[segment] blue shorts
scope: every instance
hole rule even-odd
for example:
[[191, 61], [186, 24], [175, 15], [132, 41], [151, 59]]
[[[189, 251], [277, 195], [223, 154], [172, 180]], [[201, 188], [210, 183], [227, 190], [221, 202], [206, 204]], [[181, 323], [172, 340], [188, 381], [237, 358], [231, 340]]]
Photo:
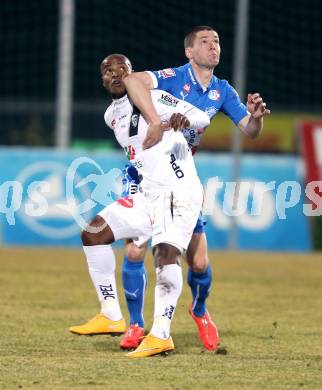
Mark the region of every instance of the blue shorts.
[[197, 233], [200, 234], [205, 232], [205, 228], [203, 227], [207, 224], [206, 223], [203, 218], [202, 212], [200, 212], [196, 225], [194, 229], [193, 233]]

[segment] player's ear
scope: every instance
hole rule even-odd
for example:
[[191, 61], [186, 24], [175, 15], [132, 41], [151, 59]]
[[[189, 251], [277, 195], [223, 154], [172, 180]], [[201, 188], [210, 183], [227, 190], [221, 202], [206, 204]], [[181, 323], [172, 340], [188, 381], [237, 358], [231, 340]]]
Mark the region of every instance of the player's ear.
[[186, 57], [190, 60], [192, 57], [192, 52], [190, 47], [186, 47], [188, 48], [185, 48], [185, 53]]

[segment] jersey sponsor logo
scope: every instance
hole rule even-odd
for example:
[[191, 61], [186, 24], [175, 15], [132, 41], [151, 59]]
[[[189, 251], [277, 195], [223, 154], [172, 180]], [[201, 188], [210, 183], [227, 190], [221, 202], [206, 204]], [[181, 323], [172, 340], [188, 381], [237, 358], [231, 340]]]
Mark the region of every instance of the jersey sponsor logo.
[[189, 93], [191, 88], [190, 83], [189, 85], [188, 83], [184, 85], [183, 89], [188, 93]]
[[182, 129], [182, 133], [186, 140], [190, 149], [192, 149], [193, 146], [198, 146], [201, 140], [202, 134], [204, 133], [204, 129], [196, 129], [198, 130], [193, 129], [189, 129], [185, 128], [187, 129]]
[[136, 153], [135, 149], [132, 145], [128, 145], [128, 146], [124, 148], [125, 153], [128, 159], [131, 160], [135, 159]]
[[116, 122], [115, 118], [114, 118], [111, 123], [111, 127], [114, 129]]
[[173, 170], [177, 178], [179, 179], [184, 177], [184, 174], [179, 165], [176, 164], [176, 159], [174, 154], [171, 154], [170, 159], [170, 163]]
[[128, 208], [132, 208], [134, 204], [133, 198], [129, 196], [125, 196], [127, 197], [117, 199], [117, 202], [122, 206]]
[[212, 118], [218, 111], [218, 109], [212, 106], [210, 107], [206, 107], [205, 110], [206, 114], [210, 117], [208, 118]]
[[172, 96], [167, 94], [163, 94], [162, 93], [161, 98], [158, 99], [158, 103], [159, 102], [168, 106], [176, 107], [179, 101]]
[[164, 69], [160, 71], [159, 72], [159, 77], [162, 77], [163, 79], [171, 77], [174, 77], [176, 74], [174, 70], [175, 69], [169, 68], [165, 68], [167, 69]]
[[184, 137], [190, 146], [194, 144], [194, 141], [196, 137], [196, 130], [194, 129], [185, 128], [181, 130]]
[[208, 94], [208, 98], [212, 100], [218, 101], [220, 98], [220, 92], [217, 90], [210, 90]]

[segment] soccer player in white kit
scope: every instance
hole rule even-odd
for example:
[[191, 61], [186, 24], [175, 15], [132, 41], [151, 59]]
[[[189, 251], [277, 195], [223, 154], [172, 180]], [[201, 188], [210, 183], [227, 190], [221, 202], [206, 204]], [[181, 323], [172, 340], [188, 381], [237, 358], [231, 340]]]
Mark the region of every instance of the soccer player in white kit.
[[[114, 100], [105, 113], [105, 121], [114, 132], [117, 139], [142, 177], [140, 185], [141, 191], [127, 198], [122, 198], [103, 209], [82, 233], [83, 248], [87, 259], [90, 274], [101, 304], [101, 312], [110, 322], [110, 329], [114, 329], [115, 333], [125, 332], [126, 327], [118, 301], [115, 278], [115, 257], [110, 244], [115, 241], [126, 238], [138, 239], [138, 246], [152, 237], [152, 248], [156, 266], [156, 279], [154, 320], [150, 334], [146, 337], [135, 351], [127, 353], [129, 357], [143, 357], [173, 350], [174, 346], [170, 333], [171, 322], [182, 287], [182, 272], [179, 262], [179, 256], [187, 249], [202, 206], [203, 195], [202, 187], [197, 175], [190, 149], [182, 134], [173, 130], [165, 131], [162, 141], [150, 149], [144, 150], [143, 145], [148, 125], [142, 114], [134, 107], [126, 93], [123, 79], [131, 70], [131, 65], [128, 59], [122, 55], [114, 54], [109, 56], [102, 62], [101, 69], [104, 86], [110, 91]], [[205, 113], [190, 104], [175, 98], [167, 92], [156, 90], [151, 92], [153, 103], [163, 123], [163, 127], [178, 129], [188, 126], [192, 128], [203, 128], [209, 125], [209, 118]]]

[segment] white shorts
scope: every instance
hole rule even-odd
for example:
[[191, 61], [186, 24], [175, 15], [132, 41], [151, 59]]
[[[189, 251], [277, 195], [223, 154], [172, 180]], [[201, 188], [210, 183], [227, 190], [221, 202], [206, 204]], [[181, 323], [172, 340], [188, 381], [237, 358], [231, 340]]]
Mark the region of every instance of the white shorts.
[[168, 243], [178, 248], [181, 253], [186, 250], [189, 244], [202, 206], [203, 196], [201, 185], [200, 188], [196, 188], [192, 191], [184, 191], [177, 189], [161, 194], [157, 202], [155, 203], [153, 223], [153, 227], [152, 246], [162, 243]]
[[173, 245], [182, 253], [188, 246], [202, 206], [203, 195], [201, 184], [192, 191], [184, 191], [180, 188], [172, 191], [164, 191], [157, 194], [146, 194], [138, 193], [126, 199], [121, 199], [107, 206], [99, 214], [107, 223], [110, 227], [114, 235], [115, 241], [131, 237], [138, 246], [152, 238], [152, 247], [161, 243], [167, 243]]
[[106, 207], [98, 213], [107, 223], [110, 227], [113, 233], [115, 241], [126, 238], [136, 239], [139, 237], [146, 237], [146, 242], [152, 235], [152, 227], [150, 205], [143, 193], [136, 193], [134, 195], [119, 199]]

